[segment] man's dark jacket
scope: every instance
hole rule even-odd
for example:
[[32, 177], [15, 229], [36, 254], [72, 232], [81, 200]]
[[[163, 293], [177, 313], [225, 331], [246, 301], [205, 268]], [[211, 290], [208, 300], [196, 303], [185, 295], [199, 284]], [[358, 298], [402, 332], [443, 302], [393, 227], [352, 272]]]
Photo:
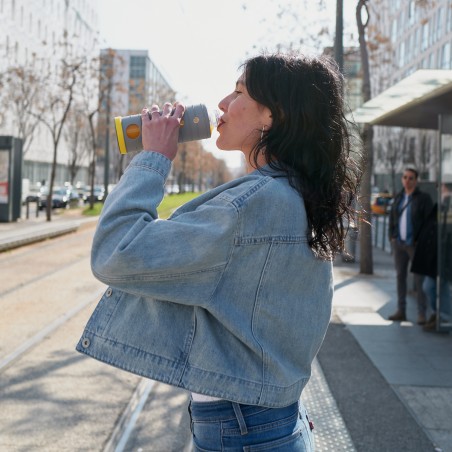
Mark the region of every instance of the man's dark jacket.
[[[413, 229], [413, 240], [416, 242], [424, 222], [430, 213], [433, 207], [433, 203], [429, 194], [422, 192], [416, 187], [412, 194], [411, 207], [411, 218]], [[402, 189], [396, 196], [392, 205], [389, 220], [389, 239], [398, 239], [398, 231], [399, 219], [401, 215], [399, 211], [399, 205], [404, 195], [404, 189]]]

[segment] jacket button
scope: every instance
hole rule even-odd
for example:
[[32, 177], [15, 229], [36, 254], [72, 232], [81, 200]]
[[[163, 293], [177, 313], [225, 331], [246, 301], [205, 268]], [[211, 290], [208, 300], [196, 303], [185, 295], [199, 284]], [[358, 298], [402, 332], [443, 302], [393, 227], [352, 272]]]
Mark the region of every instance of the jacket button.
[[112, 290], [111, 288], [108, 288], [106, 292], [106, 296], [109, 297], [111, 296], [113, 291]]
[[83, 348], [88, 348], [90, 345], [90, 340], [87, 338], [83, 338], [82, 342], [81, 344]]

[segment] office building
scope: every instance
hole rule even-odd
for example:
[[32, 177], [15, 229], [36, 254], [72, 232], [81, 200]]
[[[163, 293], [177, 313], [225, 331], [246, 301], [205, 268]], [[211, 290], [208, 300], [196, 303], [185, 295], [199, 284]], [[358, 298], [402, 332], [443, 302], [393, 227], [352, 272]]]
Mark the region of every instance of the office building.
[[[0, 72], [6, 71], [8, 67], [26, 68], [47, 79], [47, 83], [52, 83], [52, 74], [56, 73], [57, 67], [63, 55], [74, 57], [98, 53], [98, 0], [0, 0], [0, 19], [2, 31], [0, 38]], [[29, 179], [32, 185], [44, 181], [48, 181], [53, 157], [53, 144], [48, 130], [40, 123], [36, 128], [24, 151], [23, 177]], [[62, 138], [58, 150], [56, 183], [61, 184], [69, 179], [68, 166], [70, 145]], [[20, 136], [15, 119], [13, 106], [3, 105], [0, 120], [0, 135]], [[87, 178], [87, 162], [83, 162], [78, 178]]]
[[[369, 2], [370, 14], [370, 21], [368, 29], [368, 36], [371, 70], [371, 88], [373, 97], [420, 69], [452, 69], [452, 0], [426, 0], [422, 1], [410, 0], [379, 0], [375, 2]], [[423, 180], [435, 180], [437, 176], [437, 133], [430, 131], [383, 127], [374, 127], [374, 164], [375, 182], [381, 189], [396, 190], [400, 189], [399, 176], [405, 166], [412, 166], [418, 169]], [[395, 174], [396, 187], [391, 186]]]
[[[175, 101], [175, 93], [166, 78], [150, 58], [147, 50], [117, 49], [101, 49], [101, 76], [100, 93], [102, 107], [98, 122], [99, 148], [98, 168], [96, 172], [98, 183], [115, 183], [121, 175], [131, 156], [121, 156], [118, 149], [113, 124], [113, 118], [117, 116], [126, 116], [132, 114], [139, 114], [144, 106], [149, 106], [153, 103], [162, 104], [167, 101]], [[105, 160], [106, 150], [108, 150], [107, 163]], [[104, 173], [108, 166], [108, 174]]]

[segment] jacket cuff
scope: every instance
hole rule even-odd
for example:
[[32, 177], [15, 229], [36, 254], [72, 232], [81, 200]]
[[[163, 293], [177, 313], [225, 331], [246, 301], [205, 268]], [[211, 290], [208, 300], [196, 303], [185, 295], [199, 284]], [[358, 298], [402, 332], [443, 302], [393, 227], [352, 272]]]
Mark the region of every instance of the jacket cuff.
[[142, 151], [138, 154], [137, 154], [131, 162], [128, 168], [135, 167], [139, 167], [147, 169], [154, 171], [158, 173], [166, 180], [170, 172], [172, 163], [170, 159], [158, 152], [150, 151]]

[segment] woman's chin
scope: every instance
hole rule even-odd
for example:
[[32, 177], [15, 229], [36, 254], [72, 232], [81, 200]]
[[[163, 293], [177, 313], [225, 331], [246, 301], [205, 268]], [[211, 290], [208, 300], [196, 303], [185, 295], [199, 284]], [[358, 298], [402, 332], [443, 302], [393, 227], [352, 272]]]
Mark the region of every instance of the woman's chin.
[[229, 143], [229, 144], [223, 140], [222, 139], [221, 134], [216, 140], [216, 146], [219, 150], [224, 151], [240, 151], [240, 146]]
[[222, 138], [221, 140], [221, 135], [217, 138], [216, 143], [216, 145], [218, 149], [223, 151], [228, 150], [227, 146], [224, 144]]

